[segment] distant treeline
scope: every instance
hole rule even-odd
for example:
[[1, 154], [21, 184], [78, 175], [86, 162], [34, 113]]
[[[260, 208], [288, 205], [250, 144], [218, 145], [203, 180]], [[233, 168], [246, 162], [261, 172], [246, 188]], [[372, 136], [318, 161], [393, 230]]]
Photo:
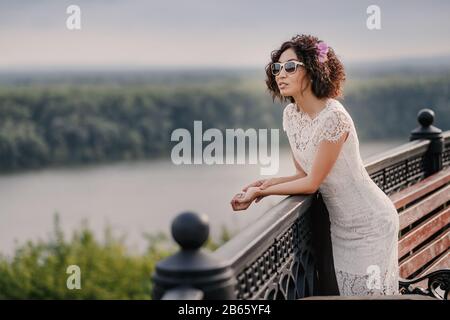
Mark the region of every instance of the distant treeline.
[[139, 89], [127, 87], [121, 88], [51, 88], [39, 89], [32, 87], [28, 88], [4, 90], [0, 92], [0, 168], [6, 170], [64, 164], [87, 163], [114, 160], [170, 155], [170, 149], [175, 144], [170, 141], [171, 132], [177, 128], [192, 129], [194, 120], [202, 120], [204, 130], [210, 127], [222, 129], [229, 128], [264, 127], [269, 128], [280, 123], [281, 107], [275, 107], [271, 100], [265, 96], [229, 87], [203, 88], [181, 88], [169, 89], [143, 88]]
[[[132, 159], [168, 156], [174, 143], [170, 141], [171, 132], [177, 128], [192, 129], [194, 120], [203, 120], [203, 130], [212, 127], [221, 129], [230, 128], [281, 128], [282, 106], [278, 101], [274, 103], [264, 89], [262, 80], [240, 80], [226, 78], [223, 82], [216, 80], [208, 84], [194, 83], [177, 84], [131, 85], [93, 84], [88, 86], [80, 84], [67, 84], [7, 86], [0, 88], [0, 170], [6, 171], [15, 169]], [[445, 130], [450, 129], [450, 75], [440, 75], [435, 77], [420, 78], [386, 77], [370, 80], [353, 81], [348, 84], [343, 102], [353, 118], [361, 139], [408, 138], [410, 130], [417, 126], [416, 117], [419, 108], [430, 107], [436, 112], [437, 118], [435, 125]], [[287, 139], [281, 134], [284, 144]]]

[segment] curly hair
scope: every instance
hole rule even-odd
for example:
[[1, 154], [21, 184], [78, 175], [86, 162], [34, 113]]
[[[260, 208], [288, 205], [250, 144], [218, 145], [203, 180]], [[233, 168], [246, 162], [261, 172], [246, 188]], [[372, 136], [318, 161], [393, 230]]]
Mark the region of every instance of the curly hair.
[[313, 94], [318, 98], [334, 98], [342, 96], [342, 87], [345, 80], [345, 73], [343, 65], [336, 55], [333, 49], [330, 46], [327, 55], [327, 61], [323, 62], [319, 62], [316, 45], [322, 41], [316, 37], [309, 35], [296, 35], [290, 40], [285, 42], [281, 45], [280, 49], [272, 51], [271, 56], [271, 62], [267, 64], [265, 69], [266, 73], [266, 85], [274, 101], [277, 98], [284, 102], [287, 99], [294, 103], [293, 97], [283, 97], [280, 92], [274, 76], [271, 72], [271, 67], [272, 63], [278, 62], [280, 57], [284, 51], [290, 48], [294, 50], [299, 60], [305, 64], [307, 75], [312, 82], [311, 87]]

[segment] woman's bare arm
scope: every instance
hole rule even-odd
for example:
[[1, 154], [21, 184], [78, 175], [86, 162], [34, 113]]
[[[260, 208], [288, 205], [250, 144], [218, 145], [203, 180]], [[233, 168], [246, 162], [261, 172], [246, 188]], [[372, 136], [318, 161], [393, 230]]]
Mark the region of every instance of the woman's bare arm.
[[263, 189], [268, 187], [274, 185], [291, 181], [304, 177], [307, 175], [302, 168], [295, 158], [292, 153], [292, 158], [296, 169], [296, 173], [293, 175], [289, 176], [275, 177], [268, 179], [261, 179], [254, 182], [248, 185], [241, 190], [244, 192], [246, 192], [248, 188], [255, 187], [259, 187]]
[[[283, 183], [296, 180], [304, 177], [307, 176], [300, 164], [297, 162], [293, 154], [292, 153], [292, 157], [296, 170], [296, 174], [289, 176], [276, 177], [269, 180], [273, 180], [273, 183], [270, 183], [270, 185], [274, 185]], [[264, 189], [265, 187], [263, 184], [262, 188]]]
[[274, 185], [262, 190], [256, 191], [255, 190], [256, 196], [279, 195], [306, 194], [311, 194], [316, 192], [322, 182], [331, 170], [337, 158], [348, 135], [348, 133], [340, 138], [337, 142], [322, 141], [319, 146], [315, 157], [310, 175], [307, 175], [298, 179]]

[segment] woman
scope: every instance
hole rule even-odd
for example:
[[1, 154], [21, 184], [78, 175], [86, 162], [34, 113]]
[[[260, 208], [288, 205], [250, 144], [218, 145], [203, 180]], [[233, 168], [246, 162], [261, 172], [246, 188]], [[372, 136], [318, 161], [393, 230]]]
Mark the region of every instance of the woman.
[[245, 188], [231, 200], [233, 210], [245, 210], [252, 203], [270, 195], [313, 194], [319, 189], [330, 215], [332, 247], [337, 281], [341, 295], [398, 294], [398, 257], [397, 246], [399, 225], [397, 212], [393, 204], [387, 196], [371, 179], [364, 167], [359, 151], [359, 142], [352, 118], [340, 102], [334, 99], [340, 96], [345, 75], [343, 66], [331, 48], [317, 38], [309, 35], [299, 35], [282, 44], [280, 49], [273, 52], [269, 63], [266, 68], [267, 79], [266, 84], [274, 99], [287, 100], [292, 102], [286, 106], [283, 113], [283, 128], [288, 137], [297, 171], [295, 175], [256, 181]]

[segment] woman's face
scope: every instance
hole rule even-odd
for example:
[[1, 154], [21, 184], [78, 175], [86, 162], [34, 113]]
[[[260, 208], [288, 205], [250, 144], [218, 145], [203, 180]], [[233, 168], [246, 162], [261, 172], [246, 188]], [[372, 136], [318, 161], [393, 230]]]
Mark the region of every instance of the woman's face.
[[[305, 83], [307, 87], [307, 77], [305, 68], [298, 64], [294, 73], [286, 73], [284, 66], [281, 71], [278, 75], [275, 76], [275, 77], [279, 90], [282, 96], [286, 97], [291, 96], [296, 96], [305, 89]], [[299, 60], [295, 52], [292, 48], [288, 48], [281, 55], [278, 62], [282, 63], [290, 60], [299, 61]]]

